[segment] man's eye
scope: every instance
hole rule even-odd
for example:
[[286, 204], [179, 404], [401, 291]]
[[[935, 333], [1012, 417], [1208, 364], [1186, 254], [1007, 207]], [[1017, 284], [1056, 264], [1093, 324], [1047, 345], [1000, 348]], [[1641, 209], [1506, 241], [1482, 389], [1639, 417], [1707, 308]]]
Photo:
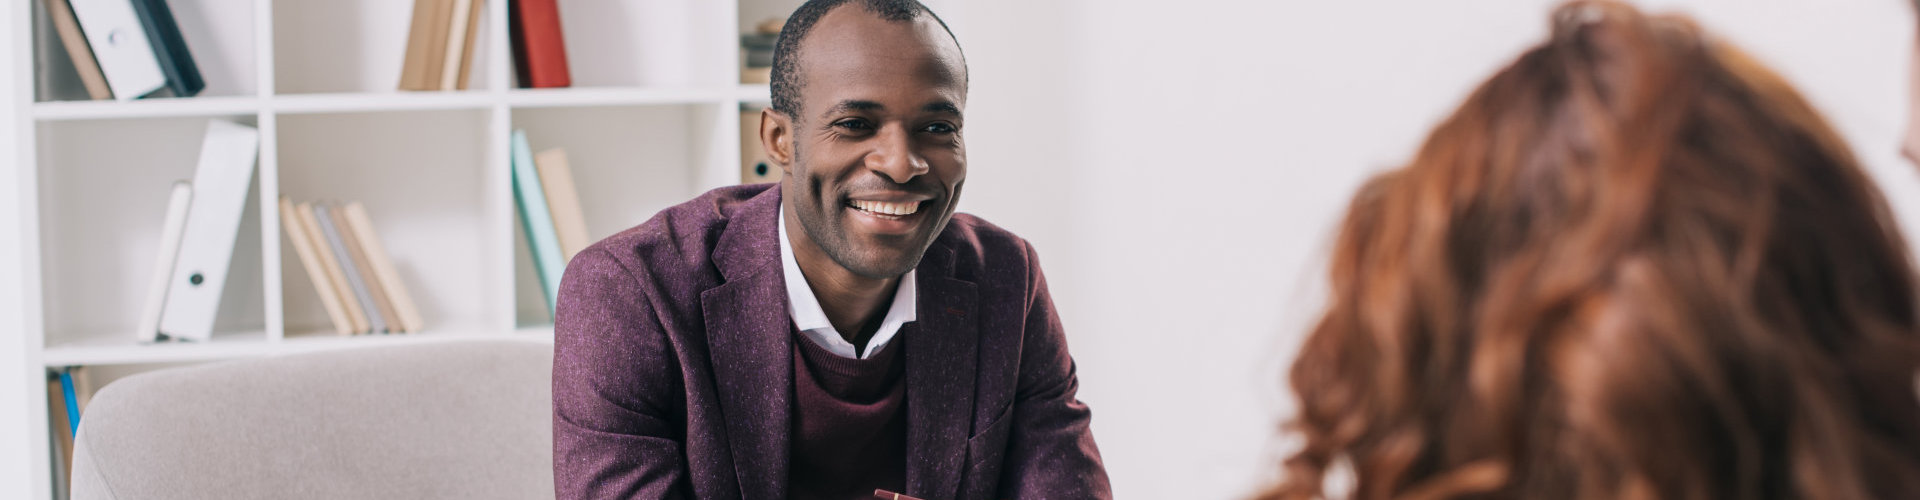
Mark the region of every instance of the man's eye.
[[942, 122], [939, 122], [930, 124], [923, 128], [924, 133], [925, 132], [937, 134], [950, 134], [957, 131], [956, 127], [950, 124]]
[[864, 120], [851, 119], [835, 122], [834, 126], [845, 130], [856, 131], [867, 131], [873, 128], [871, 124]]

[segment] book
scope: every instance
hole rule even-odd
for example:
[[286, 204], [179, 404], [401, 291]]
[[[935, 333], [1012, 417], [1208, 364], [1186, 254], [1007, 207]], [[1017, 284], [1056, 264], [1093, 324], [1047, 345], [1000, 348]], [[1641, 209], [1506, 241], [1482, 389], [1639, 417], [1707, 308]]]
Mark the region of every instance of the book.
[[572, 257], [592, 243], [589, 235], [570, 166], [564, 149], [555, 148], [539, 153], [534, 160], [542, 186], [548, 201], [562, 255], [563, 262], [570, 262]]
[[69, 4], [115, 99], [124, 101], [143, 97], [165, 86], [166, 79], [148, 36], [140, 21], [131, 0], [70, 0]]
[[57, 372], [48, 372], [47, 390], [49, 435], [53, 444], [52, 456], [52, 464], [57, 481], [55, 498], [61, 498], [71, 480], [70, 473], [74, 441], [74, 436], [60, 377]]
[[314, 246], [317, 255], [328, 276], [327, 281], [334, 294], [339, 300], [351, 325], [350, 334], [366, 333], [369, 329], [367, 317], [350, 289], [345, 275], [335, 254], [328, 243], [319, 226], [314, 207], [310, 201], [298, 205], [296, 209], [304, 227], [308, 232], [307, 238]]
[[76, 365], [49, 372], [48, 386], [49, 408], [49, 432], [54, 446], [53, 455], [53, 467], [57, 480], [56, 491], [65, 491], [70, 486], [73, 454], [82, 417], [95, 390], [86, 367]]
[[72, 436], [76, 436], [80, 425], [81, 411], [72, 374], [70, 369], [62, 369], [59, 374], [59, 380], [69, 428]]
[[111, 100], [113, 95], [74, 14], [73, 10], [67, 0], [45, 0], [43, 3], [57, 33], [90, 98], [96, 100]]
[[555, 0], [508, 0], [512, 48], [518, 85], [523, 88], [556, 88], [571, 86], [570, 73], [561, 24], [561, 17]]
[[408, 333], [417, 333], [423, 329], [423, 320], [410, 294], [402, 282], [383, 244], [374, 230], [364, 207], [359, 202], [351, 202], [344, 209], [345, 217], [360, 243], [381, 286], [392, 303], [401, 331]]
[[760, 139], [761, 110], [750, 108], [742, 110], [740, 115], [741, 133], [741, 184], [750, 184], [776, 182], [781, 179], [782, 171], [771, 162]]
[[447, 41], [444, 47], [443, 64], [440, 68], [442, 73], [438, 81], [438, 88], [442, 90], [455, 90], [459, 88], [460, 74], [463, 68], [469, 21], [473, 13], [475, 0], [453, 0], [449, 27], [447, 33]]
[[353, 323], [348, 317], [335, 288], [330, 282], [330, 277], [321, 261], [313, 242], [308, 236], [309, 232], [295, 207], [289, 198], [283, 196], [279, 201], [282, 227], [322, 301], [323, 306], [336, 333], [340, 335], [349, 335], [353, 333]]
[[445, 47], [452, 9], [452, 0], [415, 0], [414, 11], [399, 90], [413, 90], [417, 91], [438, 90], [445, 53]]
[[362, 279], [358, 269], [359, 265], [355, 260], [338, 225], [334, 223], [331, 208], [327, 205], [315, 205], [313, 211], [322, 233], [329, 247], [335, 255], [349, 289], [366, 317], [369, 333], [385, 333], [387, 329], [384, 318]]
[[465, 33], [460, 55], [457, 59], [459, 65], [453, 87], [458, 90], [465, 90], [469, 88], [472, 71], [475, 47], [479, 32], [481, 14], [485, 11], [485, 0], [472, 0], [472, 5], [462, 26], [460, 19], [455, 19], [455, 29], [463, 29], [459, 27], [464, 26]]
[[385, 327], [380, 329], [381, 333], [396, 333], [403, 330], [398, 324], [394, 308], [384, 289], [379, 282], [363, 246], [358, 237], [356, 230], [345, 216], [343, 206], [339, 204], [330, 204], [327, 208], [343, 243], [353, 262], [362, 283]]
[[191, 97], [204, 90], [205, 84], [186, 43], [165, 0], [130, 0], [144, 28], [151, 39], [155, 56], [166, 79], [166, 86], [175, 97]]
[[209, 122], [198, 165], [192, 183], [194, 191], [189, 207], [186, 224], [167, 293], [159, 331], [172, 337], [195, 340], [206, 340], [210, 338], [224, 285], [226, 281], [258, 154], [259, 134], [255, 128], [224, 121], [214, 120]]
[[164, 309], [166, 297], [184, 233], [193, 190], [190, 183], [181, 181], [173, 184], [167, 211], [163, 224], [153, 272], [149, 281], [148, 296], [143, 308], [136, 336], [141, 341], [150, 342], [159, 340], [160, 323]]
[[534, 261], [551, 313], [557, 306], [557, 295], [564, 264], [552, 215], [541, 184], [524, 130], [517, 130], [513, 133], [511, 146], [512, 182], [523, 228], [533, 252]]

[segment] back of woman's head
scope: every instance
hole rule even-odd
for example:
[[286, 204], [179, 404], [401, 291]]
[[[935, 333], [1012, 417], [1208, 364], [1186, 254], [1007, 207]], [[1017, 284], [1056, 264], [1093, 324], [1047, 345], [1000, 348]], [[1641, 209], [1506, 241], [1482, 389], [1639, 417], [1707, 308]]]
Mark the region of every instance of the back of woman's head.
[[1286, 461], [1286, 477], [1268, 498], [1319, 497], [1326, 472], [1338, 462], [1352, 467], [1354, 498], [1805, 499], [1920, 498], [1920, 317], [1914, 269], [1885, 202], [1842, 142], [1806, 101], [1779, 77], [1681, 17], [1649, 16], [1615, 2], [1578, 2], [1555, 11], [1551, 37], [1487, 81], [1431, 135], [1410, 165], [1372, 180], [1355, 198], [1334, 252], [1330, 308], [1312, 332], [1290, 374], [1301, 407], [1289, 427], [1305, 444]]

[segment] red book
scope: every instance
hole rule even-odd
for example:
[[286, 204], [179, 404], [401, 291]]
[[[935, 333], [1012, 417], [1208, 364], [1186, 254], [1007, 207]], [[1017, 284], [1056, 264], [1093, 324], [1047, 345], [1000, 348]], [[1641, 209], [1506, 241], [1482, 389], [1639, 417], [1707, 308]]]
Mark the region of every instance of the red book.
[[516, 74], [521, 88], [553, 88], [570, 86], [570, 76], [560, 21], [560, 14], [555, 0], [509, 0], [512, 45], [516, 62]]

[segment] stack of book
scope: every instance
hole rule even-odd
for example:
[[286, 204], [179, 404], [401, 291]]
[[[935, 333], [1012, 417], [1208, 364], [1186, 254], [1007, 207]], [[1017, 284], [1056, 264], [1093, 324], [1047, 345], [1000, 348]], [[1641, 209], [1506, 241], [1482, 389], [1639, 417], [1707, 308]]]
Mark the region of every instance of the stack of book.
[[773, 53], [786, 20], [782, 18], [772, 18], [759, 23], [753, 31], [741, 34], [742, 62], [741, 83], [750, 84], [765, 84], [770, 82], [773, 63]]
[[524, 131], [515, 131], [512, 138], [512, 178], [519, 215], [551, 313], [557, 305], [558, 287], [567, 262], [591, 243], [572, 173], [564, 149], [552, 149], [533, 155]]
[[283, 229], [312, 281], [337, 334], [348, 335], [379, 333], [414, 333], [422, 330], [422, 319], [408, 291], [401, 281], [363, 206], [359, 203], [295, 203], [284, 197], [279, 202]]
[[130, 100], [155, 95], [164, 88], [175, 97], [190, 97], [203, 90], [205, 85], [183, 37], [165, 0], [43, 0], [50, 19], [90, 98], [97, 100]]
[[478, 32], [480, 13], [484, 11], [484, 0], [415, 0], [414, 10], [399, 90], [431, 91], [436, 90], [464, 90], [468, 88], [475, 42]]

